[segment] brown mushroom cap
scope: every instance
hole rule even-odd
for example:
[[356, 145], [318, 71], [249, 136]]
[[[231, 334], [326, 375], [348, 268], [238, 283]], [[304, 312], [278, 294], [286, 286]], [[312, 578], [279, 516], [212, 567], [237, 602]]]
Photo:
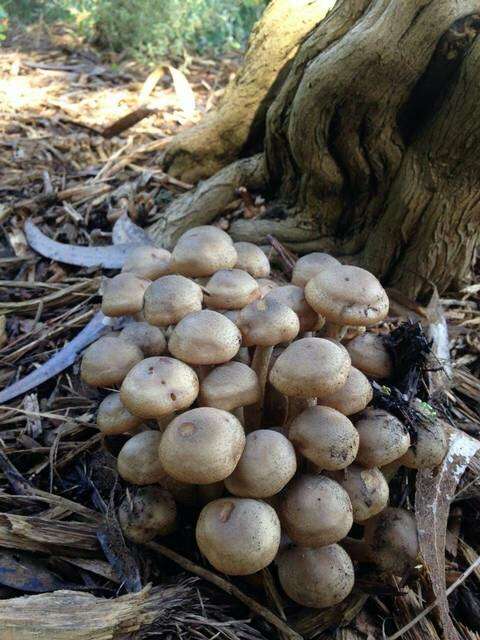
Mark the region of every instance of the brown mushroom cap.
[[405, 467], [416, 469], [431, 468], [438, 466], [444, 458], [447, 452], [448, 447], [446, 434], [441, 424], [438, 420], [434, 420], [418, 426], [418, 430], [416, 436], [416, 441], [399, 460]]
[[144, 301], [144, 310], [145, 318], [149, 324], [162, 327], [177, 323], [189, 313], [201, 310], [203, 297], [202, 289], [198, 284], [180, 275], [168, 275], [160, 278], [151, 284], [145, 292]]
[[88, 385], [94, 387], [111, 387], [121, 384], [128, 372], [143, 359], [143, 354], [137, 346], [118, 337], [105, 336], [100, 338], [88, 347], [83, 354], [80, 371], [81, 378]]
[[326, 269], [340, 266], [340, 262], [333, 257], [325, 253], [315, 252], [303, 256], [298, 259], [294, 267], [291, 280], [292, 284], [303, 287], [315, 276]]
[[286, 534], [296, 543], [302, 546], [315, 547], [328, 545], [338, 541], [345, 537], [353, 524], [352, 506], [347, 493], [338, 483], [322, 475], [302, 475], [292, 481], [287, 488], [283, 497], [280, 508], [280, 518]]
[[272, 430], [260, 429], [247, 434], [245, 447], [241, 457], [233, 472], [225, 481], [225, 486], [230, 493], [241, 497], [260, 498], [269, 497], [281, 491], [294, 476], [297, 466], [295, 450], [287, 438], [280, 433]]
[[123, 500], [118, 510], [118, 517], [121, 528], [126, 537], [138, 543], [148, 542], [158, 535], [166, 535], [174, 531], [176, 523], [176, 507], [175, 502], [171, 494], [163, 488], [156, 486], [148, 486], [139, 488], [133, 495], [127, 495]]
[[350, 593], [354, 584], [354, 569], [351, 559], [343, 548], [336, 544], [334, 544], [318, 548], [305, 548], [297, 547], [289, 548], [279, 555], [277, 562], [280, 582], [283, 589], [288, 596], [297, 603], [307, 607], [318, 608], [330, 607], [343, 601]]
[[211, 226], [202, 226], [191, 229], [181, 236], [172, 252], [171, 265], [172, 271], [189, 277], [202, 277], [209, 276], [222, 269], [233, 269], [237, 261], [237, 253], [230, 237], [219, 228]]
[[234, 246], [237, 252], [237, 262], [235, 267], [246, 271], [255, 278], [267, 278], [270, 274], [270, 264], [268, 258], [259, 246], [249, 242], [235, 242]]
[[245, 346], [274, 346], [283, 342], [291, 342], [298, 334], [300, 326], [298, 316], [288, 306], [273, 300], [269, 300], [265, 298], [248, 305], [239, 312], [237, 325], [242, 333]]
[[345, 385], [350, 368], [350, 358], [345, 348], [338, 343], [320, 338], [304, 338], [291, 343], [276, 360], [270, 372], [269, 381], [282, 393], [288, 396], [309, 398], [326, 396], [330, 395]]
[[217, 309], [241, 309], [254, 300], [260, 297], [260, 289], [255, 279], [245, 271], [238, 269], [224, 270], [214, 273], [206, 284], [204, 292], [204, 298], [205, 304], [208, 308]]
[[167, 357], [154, 357], [143, 360], [134, 367], [124, 379], [120, 392], [122, 402], [130, 412], [142, 418], [157, 418], [189, 407], [197, 397], [199, 389], [199, 384], [197, 375], [188, 365], [173, 358]]
[[367, 332], [355, 338], [347, 343], [346, 347], [351, 357], [352, 365], [367, 375], [379, 379], [389, 378], [392, 374], [393, 363], [382, 336], [374, 333]]
[[96, 423], [100, 431], [107, 435], [120, 434], [125, 433], [139, 426], [142, 422], [141, 418], [135, 416], [128, 411], [121, 401], [119, 393], [115, 392], [106, 396], [99, 405]]
[[176, 357], [190, 364], [201, 365], [224, 363], [232, 359], [238, 353], [242, 340], [240, 332], [236, 325], [223, 315], [215, 311], [203, 310], [185, 316], [176, 326], [172, 332], [168, 344], [169, 352]]
[[381, 467], [402, 457], [407, 451], [410, 445], [410, 437], [406, 428], [396, 417], [381, 409], [367, 408], [361, 415], [355, 425], [360, 437], [360, 443], [356, 461], [366, 467]]
[[381, 512], [387, 506], [389, 497], [389, 489], [388, 484], [382, 472], [377, 468], [373, 468], [367, 469], [354, 463], [345, 470], [328, 473], [335, 480], [345, 489], [349, 496], [352, 504], [354, 522], [361, 523]]
[[337, 410], [324, 406], [314, 406], [308, 408], [301, 413], [292, 421], [289, 432], [289, 439], [297, 450], [320, 469], [332, 470], [343, 469], [348, 466], [354, 461], [358, 451], [359, 443], [359, 435], [351, 421]]
[[165, 352], [166, 348], [166, 341], [163, 333], [161, 329], [146, 322], [131, 322], [121, 331], [120, 336], [123, 339], [138, 346], [146, 357], [153, 356], [158, 356]]
[[113, 317], [117, 317], [125, 315], [134, 315], [142, 310], [144, 294], [150, 284], [149, 280], [143, 279], [138, 277], [132, 273], [121, 273], [111, 278], [104, 278], [102, 285], [102, 301], [101, 310], [106, 316]]
[[361, 371], [352, 366], [349, 371], [345, 385], [332, 394], [322, 398], [322, 405], [336, 409], [345, 415], [349, 416], [364, 410], [371, 401], [373, 397], [373, 390], [369, 381]]
[[303, 288], [293, 285], [278, 286], [265, 296], [264, 300], [275, 300], [291, 308], [298, 316], [300, 324], [300, 332], [312, 331], [317, 327], [319, 320], [318, 314], [314, 311], [306, 301]]
[[260, 397], [260, 387], [257, 374], [248, 366], [242, 363], [232, 361], [214, 368], [203, 380], [200, 388], [199, 401], [201, 405], [230, 411], [238, 407], [250, 405], [258, 401]]
[[155, 280], [169, 273], [171, 256], [170, 252], [164, 249], [148, 245], [140, 245], [130, 251], [126, 259], [122, 268], [122, 272], [127, 272], [149, 280]]
[[166, 473], [161, 464], [158, 453], [158, 448], [161, 438], [160, 432], [148, 430], [137, 434], [129, 439], [123, 446], [119, 453], [117, 461], [117, 467], [119, 475], [126, 481], [136, 485], [146, 485], [158, 483], [165, 477]]
[[204, 507], [199, 516], [196, 529], [196, 539], [200, 550], [217, 570], [230, 575], [247, 575], [257, 572], [269, 565], [277, 554], [281, 536], [279, 520], [273, 508], [264, 502], [256, 500], [226, 497], [211, 502]]
[[312, 308], [329, 322], [339, 325], [367, 326], [378, 323], [386, 317], [389, 307], [389, 301], [386, 293], [379, 281], [369, 272], [358, 267], [350, 266], [341, 266], [334, 268], [325, 269], [312, 278], [305, 287], [305, 297]]
[[242, 425], [235, 416], [223, 410], [207, 407], [202, 407], [185, 412], [173, 420], [166, 429], [162, 437], [159, 450], [160, 460], [168, 475], [180, 481], [195, 484], [209, 484], [223, 480], [231, 474], [238, 462], [245, 446], [245, 435]]

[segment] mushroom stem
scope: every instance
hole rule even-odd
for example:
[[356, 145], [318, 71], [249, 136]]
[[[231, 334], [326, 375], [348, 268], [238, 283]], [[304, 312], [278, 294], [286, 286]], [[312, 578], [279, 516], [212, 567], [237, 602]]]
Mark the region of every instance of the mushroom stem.
[[353, 561], [371, 563], [369, 562], [374, 562], [374, 558], [370, 548], [365, 541], [346, 536], [339, 543], [345, 550]]
[[340, 342], [344, 338], [348, 328], [347, 326], [338, 325], [330, 322], [325, 322], [325, 323], [322, 329], [322, 335], [325, 337], [334, 339]]
[[287, 401], [288, 407], [285, 425], [289, 426], [294, 419], [301, 413], [306, 409], [310, 407], [316, 406], [317, 402], [317, 398], [307, 398], [287, 397]]
[[273, 351], [273, 346], [261, 347], [263, 346], [256, 346], [251, 367], [258, 377], [260, 389], [260, 398], [257, 403], [245, 408], [246, 425], [249, 431], [256, 429], [261, 425], [263, 413], [265, 391], [270, 361]]
[[240, 406], [232, 410], [231, 412], [239, 421], [242, 425], [243, 426], [245, 426], [245, 422], [244, 407]]

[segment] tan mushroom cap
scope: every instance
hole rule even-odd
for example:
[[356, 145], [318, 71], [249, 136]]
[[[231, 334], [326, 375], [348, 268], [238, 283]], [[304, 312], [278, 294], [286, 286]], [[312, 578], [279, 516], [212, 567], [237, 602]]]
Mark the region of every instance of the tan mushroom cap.
[[254, 244], [249, 242], [235, 242], [234, 246], [237, 252], [237, 262], [235, 267], [246, 271], [255, 278], [267, 278], [270, 274], [270, 264], [268, 258], [261, 248]]
[[225, 481], [225, 485], [228, 491], [236, 496], [254, 498], [263, 498], [273, 496], [284, 488], [294, 475], [297, 467], [295, 450], [287, 438], [280, 433], [272, 430], [260, 429], [247, 434], [245, 448], [239, 461], [234, 471]]
[[298, 259], [294, 267], [291, 280], [293, 284], [304, 288], [308, 281], [310, 280], [319, 273], [329, 268], [340, 266], [340, 262], [328, 254], [319, 252], [315, 252], [303, 256]]
[[371, 401], [373, 397], [373, 390], [371, 384], [364, 374], [353, 366], [352, 366], [349, 371], [345, 385], [332, 394], [322, 398], [322, 405], [333, 408], [347, 416], [349, 416], [364, 410]]
[[191, 280], [179, 275], [168, 275], [160, 278], [151, 284], [145, 293], [144, 300], [144, 315], [148, 323], [156, 326], [165, 327], [176, 323], [190, 313], [201, 310], [202, 306], [203, 294], [201, 287]]
[[177, 512], [175, 502], [171, 494], [163, 488], [156, 486], [146, 486], [139, 489], [132, 495], [127, 495], [123, 500], [118, 510], [118, 517], [121, 528], [126, 537], [138, 543], [148, 542], [158, 535], [167, 535], [175, 530]]
[[173, 358], [160, 356], [144, 359], [131, 370], [123, 382], [120, 392], [122, 402], [130, 412], [142, 418], [158, 418], [189, 407], [197, 397], [199, 389], [199, 384], [197, 375], [188, 365]]
[[265, 298], [248, 305], [239, 312], [237, 325], [242, 333], [244, 346], [274, 346], [283, 342], [291, 342], [298, 334], [300, 326], [298, 316], [288, 306], [273, 300], [269, 300]]
[[319, 398], [330, 395], [345, 385], [350, 368], [350, 358], [345, 348], [338, 343], [320, 338], [304, 338], [291, 343], [276, 360], [270, 372], [269, 378], [272, 385], [282, 393], [288, 396], [309, 398], [314, 396]]
[[124, 445], [118, 454], [117, 463], [118, 474], [126, 481], [136, 485], [147, 485], [160, 482], [166, 475], [159, 458], [158, 451], [161, 436], [160, 432], [148, 430], [137, 434], [129, 439]]
[[167, 250], [149, 245], [141, 245], [131, 250], [126, 259], [122, 268], [122, 272], [133, 273], [139, 277], [151, 280], [155, 280], [171, 272], [170, 267], [171, 254]]
[[367, 375], [374, 378], [379, 379], [389, 378], [392, 374], [393, 365], [392, 360], [381, 335], [368, 332], [354, 338], [345, 345], [351, 357], [352, 365]]
[[375, 563], [384, 570], [399, 576], [405, 575], [416, 564], [419, 552], [418, 537], [416, 522], [413, 514], [403, 509], [388, 507], [379, 514], [365, 522], [364, 539], [370, 550]]
[[341, 540], [347, 535], [353, 523], [352, 505], [346, 491], [335, 481], [322, 475], [302, 475], [292, 481], [287, 488], [283, 497], [280, 508], [280, 517], [284, 531], [296, 543], [302, 546], [313, 547], [325, 546]]
[[313, 608], [323, 608], [332, 606], [340, 603], [348, 596], [354, 585], [354, 568], [351, 560], [346, 551], [340, 545], [333, 544], [319, 548], [306, 548], [296, 547], [287, 549], [279, 555], [277, 562], [280, 582], [283, 589], [290, 598], [301, 605]]
[[248, 304], [260, 297], [260, 289], [255, 279], [245, 271], [238, 269], [233, 269], [229, 270], [220, 270], [211, 276], [206, 285], [204, 291], [204, 298], [205, 304], [208, 308], [217, 309], [241, 309]]
[[408, 468], [419, 469], [436, 467], [443, 461], [448, 449], [447, 438], [444, 430], [439, 420], [433, 420], [422, 425], [419, 425], [416, 436], [416, 441], [400, 459], [399, 462]]
[[230, 411], [238, 407], [247, 406], [256, 403], [260, 398], [260, 386], [257, 374], [248, 366], [242, 363], [232, 361], [214, 368], [201, 382], [199, 397], [199, 402], [202, 406], [213, 407], [227, 411]]
[[325, 269], [312, 278], [305, 287], [305, 297], [312, 308], [329, 322], [339, 325], [367, 326], [375, 324], [384, 319], [388, 313], [389, 305], [388, 296], [379, 281], [369, 272], [358, 267], [350, 266], [341, 266], [334, 268]]
[[121, 434], [126, 432], [139, 426], [142, 422], [141, 418], [135, 416], [128, 411], [121, 401], [119, 393], [115, 392], [109, 394], [103, 399], [98, 408], [96, 424], [101, 432], [107, 435]]
[[111, 278], [104, 278], [102, 284], [102, 299], [101, 310], [106, 316], [113, 317], [117, 317], [125, 315], [133, 315], [141, 311], [143, 306], [144, 293], [150, 284], [150, 281], [138, 277], [132, 273], [121, 273]]
[[143, 359], [143, 353], [136, 345], [128, 342], [119, 337], [103, 336], [89, 346], [83, 354], [80, 371], [80, 376], [85, 383], [93, 387], [111, 387], [121, 384], [128, 372]]
[[358, 451], [359, 443], [359, 435], [351, 421], [344, 415], [335, 409], [324, 406], [314, 406], [306, 409], [292, 421], [289, 432], [289, 438], [296, 450], [313, 463], [320, 469], [332, 470], [343, 469], [348, 466], [354, 461]]
[[219, 364], [230, 361], [238, 352], [242, 342], [242, 336], [236, 325], [224, 315], [212, 310], [202, 310], [185, 316], [176, 326], [172, 332], [168, 344], [169, 352], [176, 357], [190, 364], [201, 365]]
[[360, 416], [355, 425], [360, 437], [360, 443], [356, 461], [366, 467], [381, 467], [401, 458], [406, 452], [410, 445], [410, 436], [406, 428], [397, 418], [386, 411], [381, 409], [367, 408]]
[[314, 311], [306, 301], [303, 288], [293, 285], [278, 286], [264, 297], [268, 300], [275, 300], [291, 308], [298, 316], [300, 323], [300, 332], [313, 331], [317, 326], [319, 322], [318, 314]]
[[279, 286], [281, 286], [278, 283], [268, 278], [258, 278], [257, 280], [260, 290], [260, 297], [263, 298], [269, 293]]
[[255, 500], [227, 497], [211, 502], [203, 508], [198, 519], [196, 530], [196, 539], [200, 550], [217, 570], [230, 575], [247, 575], [257, 572], [269, 565], [277, 554], [281, 537], [280, 524], [274, 509], [264, 502]]
[[185, 276], [196, 277], [209, 276], [222, 269], [233, 269], [237, 261], [237, 253], [230, 237], [223, 231], [216, 227], [203, 226], [192, 229], [181, 236], [172, 252], [171, 266], [173, 271]]
[[352, 504], [354, 522], [361, 523], [381, 512], [387, 506], [389, 498], [389, 489], [388, 484], [382, 472], [377, 468], [365, 468], [357, 464], [353, 464], [346, 469], [341, 471], [332, 472], [328, 475], [335, 480], [345, 489], [348, 494]]
[[209, 484], [223, 480], [231, 474], [238, 462], [245, 446], [245, 435], [242, 425], [235, 416], [223, 410], [207, 407], [190, 410], [175, 418], [167, 427], [162, 437], [159, 450], [160, 459], [167, 473], [175, 479], [194, 484]]
[[166, 341], [163, 333], [161, 329], [146, 322], [131, 322], [121, 331], [120, 336], [123, 339], [138, 346], [146, 357], [154, 356], [158, 356], [165, 352], [166, 348]]

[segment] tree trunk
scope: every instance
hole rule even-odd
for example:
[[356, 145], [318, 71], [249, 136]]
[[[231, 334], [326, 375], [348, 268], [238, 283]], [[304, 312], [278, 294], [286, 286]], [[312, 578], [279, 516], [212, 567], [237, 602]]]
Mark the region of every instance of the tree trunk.
[[[334, 10], [312, 30], [301, 46], [267, 114], [264, 152], [252, 159], [233, 164], [200, 185], [197, 191], [175, 201], [151, 232], [169, 246], [187, 227], [213, 219], [225, 207], [229, 185], [231, 200], [239, 183], [253, 190], [262, 190], [272, 205], [262, 218], [236, 221], [231, 228], [233, 237], [262, 243], [270, 233], [299, 253], [315, 250], [328, 251], [348, 262], [367, 267], [385, 282], [414, 298], [436, 285], [440, 292], [463, 284], [468, 277], [480, 235], [480, 156], [477, 151], [480, 141], [480, 39], [480, 0], [340, 0]], [[221, 187], [222, 198], [212, 207], [211, 196]], [[210, 198], [207, 216], [202, 204]]]

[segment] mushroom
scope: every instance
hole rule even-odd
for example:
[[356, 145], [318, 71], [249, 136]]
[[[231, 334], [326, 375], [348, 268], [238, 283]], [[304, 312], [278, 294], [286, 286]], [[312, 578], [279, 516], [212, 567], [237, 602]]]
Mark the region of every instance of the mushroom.
[[300, 476], [292, 481], [286, 489], [280, 507], [280, 519], [285, 532], [294, 542], [302, 546], [313, 547], [325, 546], [338, 541], [345, 537], [353, 524], [352, 506], [347, 492], [335, 481], [325, 476], [308, 474]]
[[242, 363], [232, 361], [214, 368], [203, 380], [200, 387], [199, 399], [200, 405], [231, 411], [240, 407], [253, 404], [260, 399], [260, 388], [257, 374], [248, 366]]
[[122, 402], [131, 413], [142, 418], [159, 418], [189, 407], [197, 397], [199, 389], [199, 384], [197, 375], [188, 365], [173, 358], [160, 356], [156, 357], [146, 358], [131, 369], [123, 382], [120, 392]]
[[412, 444], [405, 454], [397, 461], [408, 468], [417, 469], [432, 468], [438, 466], [444, 458], [447, 452], [448, 447], [446, 434], [439, 420], [431, 420], [419, 425], [416, 434], [416, 442]]
[[410, 445], [410, 437], [406, 428], [396, 417], [381, 409], [367, 408], [360, 416], [355, 425], [360, 437], [360, 443], [356, 461], [366, 467], [381, 467], [402, 457], [407, 451]]
[[391, 378], [393, 366], [391, 357], [385, 345], [383, 336], [368, 332], [354, 338], [345, 345], [351, 357], [352, 365], [370, 377], [377, 379]]
[[101, 310], [106, 316], [113, 317], [117, 317], [125, 315], [133, 315], [141, 311], [143, 306], [144, 293], [150, 284], [149, 280], [143, 279], [138, 277], [132, 273], [121, 273], [111, 278], [104, 278], [102, 284], [102, 299]]
[[200, 550], [211, 564], [219, 571], [231, 575], [247, 575], [257, 572], [269, 565], [278, 553], [281, 534], [279, 521], [274, 509], [264, 502], [251, 499], [228, 497], [212, 501], [204, 507], [199, 516], [196, 529], [196, 539]]
[[176, 507], [175, 502], [171, 494], [163, 488], [156, 486], [147, 486], [137, 489], [133, 495], [128, 492], [120, 505], [118, 511], [118, 519], [125, 537], [137, 543], [144, 543], [150, 541], [158, 535], [167, 535], [175, 530], [176, 522]]
[[161, 434], [156, 431], [149, 430], [137, 434], [130, 438], [123, 446], [118, 455], [117, 462], [117, 469], [120, 476], [127, 482], [137, 485], [146, 485], [158, 483], [165, 477], [166, 473], [161, 464], [158, 453], [158, 448], [161, 438]]
[[192, 277], [204, 277], [209, 276], [222, 269], [233, 269], [237, 261], [237, 253], [230, 237], [219, 228], [211, 226], [201, 226], [189, 230], [181, 236], [172, 252], [171, 265], [173, 271], [182, 275]]
[[260, 297], [263, 298], [269, 293], [279, 286], [278, 283], [268, 278], [258, 278], [257, 280], [260, 290]]
[[263, 498], [273, 496], [283, 489], [295, 474], [297, 466], [295, 450], [287, 438], [279, 432], [264, 429], [254, 431], [247, 435], [245, 447], [238, 463], [233, 472], [225, 481], [225, 485], [228, 491], [236, 496], [254, 498]]
[[137, 345], [141, 350], [145, 356], [158, 356], [165, 352], [166, 348], [166, 341], [163, 333], [161, 329], [146, 322], [131, 322], [120, 332], [120, 337], [129, 342]]
[[168, 426], [163, 434], [159, 449], [160, 460], [167, 474], [180, 481], [195, 484], [209, 484], [223, 480], [232, 473], [240, 458], [245, 445], [245, 435], [242, 425], [235, 416], [223, 410], [207, 407], [202, 407], [187, 411], [174, 419]]
[[171, 254], [167, 250], [149, 245], [139, 245], [131, 250], [128, 254], [122, 268], [122, 272], [127, 273], [131, 273], [139, 277], [154, 281], [170, 272], [170, 266]]
[[246, 271], [255, 278], [267, 278], [270, 274], [270, 264], [268, 258], [259, 246], [249, 242], [235, 242], [234, 246], [237, 253], [237, 260], [235, 267]]
[[96, 423], [100, 431], [106, 435], [122, 434], [134, 429], [140, 425], [142, 421], [139, 417], [135, 416], [128, 411], [121, 401], [119, 393], [115, 392], [106, 396], [99, 405]]
[[319, 608], [329, 607], [340, 603], [348, 596], [354, 585], [354, 568], [350, 557], [342, 547], [337, 544], [333, 544], [319, 548], [302, 548], [298, 547], [288, 548], [280, 554], [277, 560], [278, 572], [280, 583], [286, 594], [297, 603], [306, 607]]
[[264, 300], [275, 300], [291, 308], [298, 316], [300, 324], [300, 332], [303, 333], [315, 330], [319, 322], [319, 316], [310, 306], [306, 301], [303, 288], [293, 285], [278, 286], [265, 296]]
[[144, 313], [146, 321], [150, 324], [161, 327], [175, 324], [188, 314], [202, 309], [203, 294], [201, 287], [191, 280], [180, 275], [166, 275], [153, 282], [145, 292], [144, 301]]
[[86, 349], [83, 355], [80, 370], [80, 376], [87, 385], [94, 387], [112, 387], [121, 383], [132, 368], [143, 359], [143, 354], [137, 346], [118, 337], [104, 336], [93, 343]]
[[387, 506], [389, 497], [389, 489], [388, 484], [382, 472], [377, 468], [370, 468], [368, 469], [356, 464], [352, 464], [346, 470], [331, 472], [328, 475], [342, 486], [348, 494], [353, 508], [353, 520], [357, 523], [361, 523], [378, 514]]
[[359, 443], [359, 435], [352, 423], [348, 418], [338, 411], [332, 408], [324, 406], [314, 406], [306, 409], [295, 418], [290, 425], [289, 438], [297, 450], [320, 469], [332, 470], [343, 469], [349, 466], [354, 461], [358, 451]]
[[328, 268], [340, 266], [340, 262], [328, 254], [319, 252], [314, 252], [301, 257], [297, 261], [294, 267], [291, 280], [293, 285], [304, 287], [314, 276]]
[[205, 305], [209, 308], [220, 310], [221, 309], [232, 310], [241, 309], [248, 304], [260, 297], [260, 289], [258, 284], [254, 278], [248, 273], [240, 269], [224, 270], [226, 269], [215, 272], [208, 281], [204, 289], [204, 297]]
[[322, 405], [333, 408], [347, 416], [357, 413], [365, 409], [371, 401], [373, 397], [373, 390], [369, 381], [361, 371], [352, 366], [349, 371], [345, 385], [333, 393], [322, 398]]

